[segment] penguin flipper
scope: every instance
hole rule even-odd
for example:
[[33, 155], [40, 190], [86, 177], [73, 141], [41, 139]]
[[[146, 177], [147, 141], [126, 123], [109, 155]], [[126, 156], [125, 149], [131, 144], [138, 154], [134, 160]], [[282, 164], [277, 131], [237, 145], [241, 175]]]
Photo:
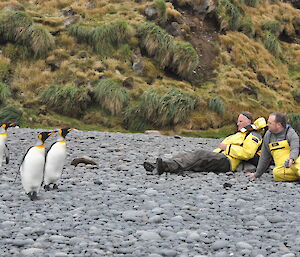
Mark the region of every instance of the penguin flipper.
[[5, 145], [5, 149], [4, 149], [6, 161], [6, 164], [9, 164], [9, 150], [6, 144]]

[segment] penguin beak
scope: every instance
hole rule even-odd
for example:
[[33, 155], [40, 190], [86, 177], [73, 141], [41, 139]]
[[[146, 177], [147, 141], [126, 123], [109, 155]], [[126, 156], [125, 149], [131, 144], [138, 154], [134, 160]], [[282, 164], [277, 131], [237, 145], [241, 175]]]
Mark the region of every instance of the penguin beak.
[[67, 130], [69, 131], [67, 132], [71, 132], [70, 131], [75, 129], [76, 128], [71, 128]]

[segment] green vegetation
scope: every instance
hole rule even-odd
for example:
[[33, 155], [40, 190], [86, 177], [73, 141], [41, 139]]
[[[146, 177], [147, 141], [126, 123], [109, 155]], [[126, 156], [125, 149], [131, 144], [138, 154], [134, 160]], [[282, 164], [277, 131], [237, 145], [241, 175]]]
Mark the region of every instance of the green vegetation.
[[263, 43], [267, 50], [275, 56], [279, 56], [281, 53], [281, 47], [279, 42], [277, 38], [273, 33], [269, 32], [267, 32], [266, 35], [266, 37]]
[[264, 30], [266, 30], [273, 34], [278, 36], [281, 33], [282, 29], [280, 22], [276, 20], [266, 20], [262, 22], [261, 27]]
[[219, 19], [220, 26], [221, 30], [238, 30], [240, 27], [244, 14], [244, 12], [242, 8], [241, 9], [241, 5], [238, 1], [232, 0], [217, 0], [217, 5], [216, 12]]
[[59, 113], [67, 115], [73, 117], [79, 117], [87, 107], [90, 101], [90, 97], [88, 96], [88, 92], [86, 88], [82, 87], [75, 87], [71, 85], [63, 86], [65, 85], [52, 85], [47, 88], [41, 92], [41, 98], [42, 102], [55, 111]]
[[69, 33], [72, 36], [76, 38], [79, 43], [84, 43], [88, 44], [92, 46], [95, 52], [103, 56], [107, 56], [111, 54], [115, 48], [116, 49], [128, 41], [131, 35], [131, 30], [129, 26], [126, 22], [122, 21], [117, 21], [111, 24], [99, 26], [95, 28], [90, 28], [80, 25], [75, 25], [70, 28]]
[[54, 40], [50, 33], [46, 29], [39, 25], [35, 25], [31, 19], [26, 13], [20, 12], [0, 12], [0, 36], [2, 37], [1, 41], [8, 42], [14, 42], [25, 46], [31, 49], [35, 57], [44, 57], [49, 50], [54, 46]]
[[114, 115], [120, 115], [124, 107], [128, 104], [129, 98], [129, 94], [128, 94], [126, 89], [122, 87], [121, 81], [119, 81], [115, 79], [101, 79], [94, 87], [94, 92], [93, 90], [95, 100], [101, 107], [109, 112]]
[[225, 105], [223, 101], [220, 97], [216, 96], [218, 97], [214, 97], [209, 100], [208, 107], [209, 109], [221, 115], [223, 115], [225, 112]]
[[245, 4], [248, 6], [252, 7], [256, 7], [259, 0], [244, 0]]
[[138, 29], [139, 33], [141, 47], [147, 51], [148, 55], [153, 56], [154, 59], [157, 60], [162, 68], [168, 67], [174, 71], [175, 73], [184, 78], [191, 74], [198, 65], [199, 61], [198, 55], [196, 51], [191, 44], [186, 42], [175, 40], [160, 27], [154, 24], [155, 23], [145, 22], [140, 25]]
[[292, 91], [292, 95], [295, 100], [299, 105], [300, 103], [300, 90], [297, 89]]
[[300, 114], [290, 113], [288, 115], [287, 113], [288, 122], [300, 135]]
[[0, 104], [4, 103], [8, 97], [9, 98], [11, 95], [11, 91], [10, 87], [6, 84], [2, 82], [0, 82]]
[[168, 17], [167, 16], [167, 7], [165, 1], [166, 0], [155, 0], [155, 4], [156, 8], [159, 10], [160, 15], [160, 19], [159, 23], [162, 25], [164, 25], [167, 21]]
[[197, 99], [189, 93], [174, 88], [170, 88], [165, 94], [163, 94], [157, 90], [153, 89], [148, 90], [141, 96], [141, 100], [139, 104], [128, 109], [125, 114], [125, 120], [130, 130], [138, 130], [147, 127], [148, 124], [157, 128], [167, 127], [171, 127], [175, 125], [180, 124], [186, 121], [188, 117], [195, 108], [196, 103]]
[[2, 109], [0, 109], [0, 119], [2, 123], [13, 123], [20, 124], [22, 119], [22, 113], [20, 110], [13, 106], [7, 106]]

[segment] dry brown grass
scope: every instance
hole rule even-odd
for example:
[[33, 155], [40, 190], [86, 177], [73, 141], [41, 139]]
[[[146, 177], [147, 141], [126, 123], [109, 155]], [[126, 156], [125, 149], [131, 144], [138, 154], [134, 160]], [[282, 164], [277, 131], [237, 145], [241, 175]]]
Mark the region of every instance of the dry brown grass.
[[17, 90], [26, 94], [30, 92], [33, 93], [38, 93], [40, 89], [52, 84], [54, 80], [54, 74], [50, 72], [50, 71], [44, 60], [40, 60], [35, 62], [20, 62], [16, 65], [15, 69], [15, 73], [11, 82], [11, 87], [17, 89]]

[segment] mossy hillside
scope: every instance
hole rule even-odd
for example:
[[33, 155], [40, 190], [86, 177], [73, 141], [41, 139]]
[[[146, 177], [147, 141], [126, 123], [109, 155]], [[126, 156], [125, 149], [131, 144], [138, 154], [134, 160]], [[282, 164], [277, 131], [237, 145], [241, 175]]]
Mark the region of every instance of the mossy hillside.
[[[25, 8], [23, 15], [29, 21], [27, 27], [38, 28], [40, 35], [37, 39], [43, 39], [43, 35], [51, 35], [54, 41], [43, 50], [34, 51], [33, 42], [17, 40], [13, 37], [1, 42], [0, 67], [0, 80], [11, 88], [12, 95], [9, 102], [17, 106], [23, 113], [23, 123], [31, 126], [68, 124], [77, 121], [78, 126], [99, 127], [99, 129], [127, 129], [129, 124], [123, 121], [124, 114], [142, 102], [142, 95], [150, 89], [162, 89], [165, 93], [170, 89], [178, 89], [193, 95], [197, 100], [194, 107], [187, 112], [183, 121], [178, 113], [176, 118], [182, 121], [178, 123], [168, 119], [169, 124], [162, 122], [148, 122], [141, 131], [145, 128], [184, 130], [219, 128], [235, 123], [237, 113], [243, 110], [250, 110], [255, 116], [266, 115], [271, 111], [300, 112], [297, 94], [299, 87], [299, 61], [300, 51], [296, 36], [299, 16], [299, 11], [282, 2], [265, 2], [245, 1], [246, 5], [239, 1], [227, 1], [219, 20], [222, 27], [223, 34], [219, 36], [219, 51], [215, 65], [215, 78], [193, 85], [188, 81], [189, 75], [184, 72], [194, 70], [201, 58], [200, 52], [196, 53], [188, 38], [192, 36], [176, 38], [167, 34], [163, 23], [176, 19], [183, 15], [172, 4], [161, 1], [145, 1], [141, 4], [130, 1], [95, 1], [95, 8], [87, 8], [87, 1], [9, 1], [1, 2], [0, 8], [9, 3], [17, 3]], [[85, 99], [84, 107], [77, 118], [68, 118], [69, 114], [56, 114], [59, 110], [41, 100], [40, 95], [54, 85], [77, 88], [88, 93], [92, 100]], [[128, 96], [120, 112], [111, 112], [93, 100], [94, 86], [104, 79], [118, 80], [122, 88], [122, 81], [129, 77], [133, 77], [133, 88], [123, 88]], [[164, 42], [159, 38], [155, 41], [152, 36], [139, 37], [139, 29], [142, 24], [149, 24], [143, 14], [146, 7], [155, 4], [160, 11], [160, 18], [149, 25], [153, 30], [162, 32], [158, 36], [167, 39], [168, 47], [162, 47], [156, 42]], [[66, 28], [62, 25], [66, 17], [61, 16], [61, 9], [71, 7], [79, 18], [77, 25]], [[136, 48], [141, 46], [144, 68], [141, 73], [133, 72], [132, 67]], [[209, 102], [217, 97], [221, 97], [225, 112], [219, 112], [208, 106]], [[113, 35], [115, 21], [120, 21], [121, 41]], [[288, 36], [293, 42], [282, 42], [283, 34]], [[169, 48], [177, 46], [176, 50], [169, 51]], [[69, 33], [75, 28], [79, 29], [74, 33]], [[100, 47], [96, 42], [100, 42], [105, 48]], [[149, 51], [155, 42], [153, 52]], [[28, 34], [33, 35], [32, 30], [28, 30]]]

